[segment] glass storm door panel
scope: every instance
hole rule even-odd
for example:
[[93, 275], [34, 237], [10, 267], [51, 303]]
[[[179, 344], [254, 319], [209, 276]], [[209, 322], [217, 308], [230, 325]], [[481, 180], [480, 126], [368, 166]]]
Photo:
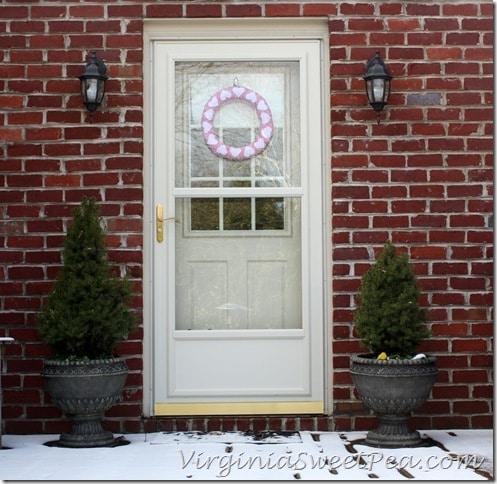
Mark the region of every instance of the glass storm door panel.
[[155, 318], [155, 414], [278, 413], [323, 412], [323, 350], [321, 150], [320, 42], [259, 43], [255, 41], [235, 42], [165, 42], [155, 45], [154, 129], [155, 177], [154, 196], [157, 207], [163, 207], [163, 240], [156, 243], [154, 256]]
[[[287, 63], [181, 62], [176, 63], [176, 187], [190, 190], [191, 195], [175, 198], [176, 216], [179, 222], [176, 232], [176, 269], [175, 326], [177, 330], [280, 329], [302, 327], [301, 287], [301, 236], [300, 197], [285, 197], [275, 189], [300, 185], [300, 152], [298, 131], [292, 128], [299, 120], [298, 83], [299, 65], [296, 61]], [[268, 141], [260, 135], [262, 121], [257, 114], [257, 106], [264, 107], [260, 117], [268, 121], [272, 131]], [[258, 139], [263, 139], [267, 146], [257, 155], [253, 155]], [[230, 154], [247, 150], [250, 157], [240, 160]], [[215, 137], [220, 141], [212, 149], [208, 146]], [[204, 196], [196, 196], [197, 189], [203, 189]], [[259, 194], [261, 187], [266, 190], [264, 196]]]

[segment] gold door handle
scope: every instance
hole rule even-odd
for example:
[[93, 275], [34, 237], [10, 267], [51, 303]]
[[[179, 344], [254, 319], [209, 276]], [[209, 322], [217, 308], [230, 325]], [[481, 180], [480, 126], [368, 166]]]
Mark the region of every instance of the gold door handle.
[[156, 205], [156, 234], [157, 242], [161, 243], [163, 242], [164, 234], [164, 230], [163, 223], [164, 225], [163, 216], [163, 208], [161, 204]]

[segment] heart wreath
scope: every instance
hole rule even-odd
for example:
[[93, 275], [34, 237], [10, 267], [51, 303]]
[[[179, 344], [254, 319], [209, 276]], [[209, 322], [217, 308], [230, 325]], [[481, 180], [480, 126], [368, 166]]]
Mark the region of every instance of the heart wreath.
[[[273, 123], [271, 111], [265, 99], [257, 92], [248, 88], [240, 86], [235, 86], [222, 89], [214, 94], [206, 103], [202, 114], [201, 123], [203, 135], [208, 148], [217, 156], [226, 159], [234, 161], [246, 160], [263, 152], [266, 148], [273, 134]], [[244, 146], [230, 146], [220, 141], [215, 132], [214, 123], [214, 118], [216, 113], [224, 104], [238, 100], [249, 103], [255, 108], [260, 122], [260, 130], [255, 140], [251, 144]]]

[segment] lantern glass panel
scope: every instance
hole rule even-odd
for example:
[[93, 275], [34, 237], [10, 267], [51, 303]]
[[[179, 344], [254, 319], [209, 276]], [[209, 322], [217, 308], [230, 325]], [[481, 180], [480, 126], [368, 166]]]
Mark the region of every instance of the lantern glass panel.
[[99, 105], [102, 101], [104, 96], [105, 90], [105, 80], [99, 79], [98, 82], [97, 99], [96, 101]]
[[385, 102], [388, 101], [390, 93], [390, 79], [386, 79], [385, 82], [385, 94], [384, 96]]
[[86, 100], [86, 102], [92, 103], [97, 102], [97, 97], [99, 85], [98, 86], [99, 82], [97, 79], [86, 79], [83, 83], [84, 87], [85, 85], [86, 92], [83, 94]]
[[376, 102], [384, 102], [385, 97], [385, 80], [380, 78], [381, 79], [373, 79], [372, 82], [372, 89], [373, 101]]

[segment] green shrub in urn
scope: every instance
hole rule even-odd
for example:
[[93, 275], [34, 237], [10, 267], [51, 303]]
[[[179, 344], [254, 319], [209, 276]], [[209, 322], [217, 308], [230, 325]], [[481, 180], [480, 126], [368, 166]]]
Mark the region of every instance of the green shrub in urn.
[[114, 355], [117, 343], [125, 338], [134, 327], [134, 316], [128, 305], [132, 292], [132, 284], [128, 277], [120, 277], [115, 267], [108, 261], [105, 234], [100, 221], [100, 209], [95, 200], [85, 198], [73, 213], [73, 222], [67, 232], [62, 255], [63, 265], [52, 290], [38, 317], [40, 335], [44, 341], [52, 347], [55, 357], [65, 359], [90, 359], [110, 357]]
[[380, 355], [390, 358], [404, 358], [411, 357], [415, 354], [417, 346], [425, 339], [430, 336], [430, 332], [425, 325], [426, 321], [426, 310], [420, 307], [419, 302], [420, 291], [412, 268], [408, 260], [407, 254], [398, 252], [389, 240], [385, 245], [379, 257], [367, 272], [362, 277], [359, 303], [355, 315], [355, 324], [363, 345], [376, 357]]

